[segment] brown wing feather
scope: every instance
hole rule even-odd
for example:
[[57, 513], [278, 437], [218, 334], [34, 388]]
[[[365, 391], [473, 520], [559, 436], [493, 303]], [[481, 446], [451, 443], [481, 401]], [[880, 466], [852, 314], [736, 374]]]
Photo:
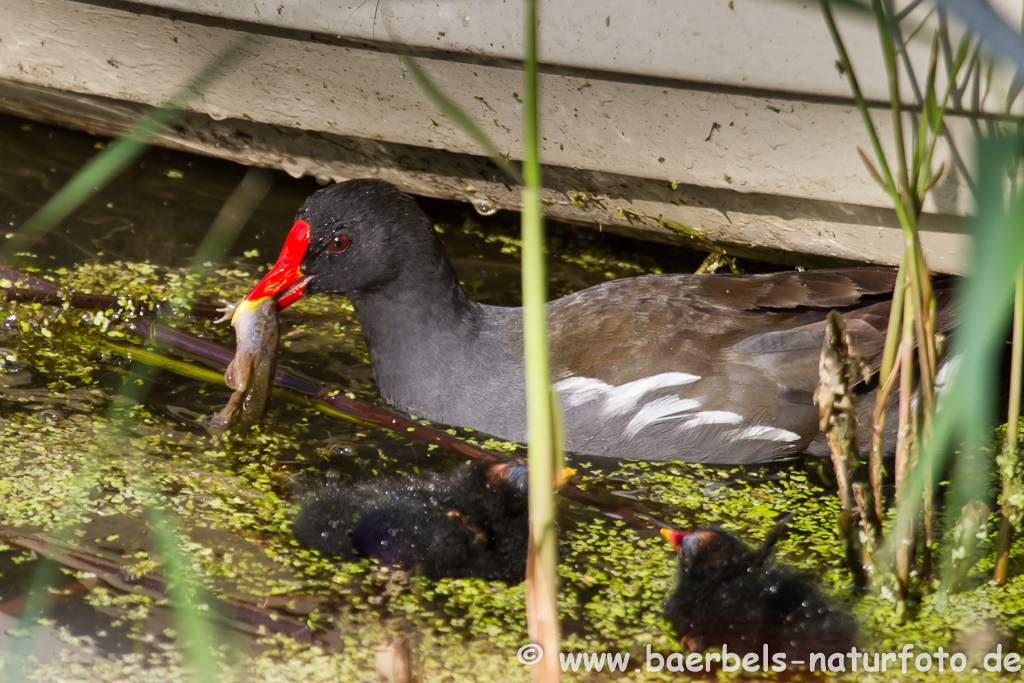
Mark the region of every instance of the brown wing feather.
[[663, 372], [679, 370], [681, 356], [686, 356], [686, 371], [703, 376], [722, 366], [723, 357], [737, 344], [748, 344], [747, 353], [766, 353], [770, 344], [777, 353], [788, 349], [816, 360], [813, 338], [828, 309], [866, 307], [864, 315], [853, 315], [864, 324], [855, 325], [855, 347], [868, 358], [878, 354], [889, 303], [876, 300], [891, 293], [896, 271], [888, 268], [862, 268], [830, 271], [788, 272], [748, 276], [661, 275], [614, 281], [553, 302], [549, 310], [555, 380], [569, 376], [594, 377], [615, 385]]

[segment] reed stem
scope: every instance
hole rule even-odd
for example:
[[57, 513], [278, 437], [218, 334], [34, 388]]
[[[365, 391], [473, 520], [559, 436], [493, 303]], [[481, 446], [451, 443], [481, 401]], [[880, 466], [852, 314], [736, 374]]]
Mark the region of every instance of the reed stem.
[[1004, 447], [1004, 461], [1001, 468], [1002, 490], [1000, 500], [1001, 505], [996, 557], [996, 564], [992, 579], [999, 584], [1006, 582], [1009, 559], [1009, 553], [1014, 529], [1011, 520], [1013, 516], [1010, 507], [1010, 500], [1014, 493], [1013, 476], [1019, 456], [1019, 424], [1021, 405], [1021, 387], [1024, 356], [1024, 265], [1018, 270], [1015, 286], [1009, 400], [1007, 415], [1007, 428]]
[[525, 0], [524, 47], [522, 242], [523, 319], [527, 395], [530, 541], [527, 565], [527, 621], [531, 641], [543, 649], [542, 659], [533, 667], [534, 681], [552, 683], [560, 679], [559, 654], [560, 644], [557, 598], [557, 566], [558, 560], [553, 483], [554, 475], [561, 459], [556, 426], [557, 415], [550, 386], [546, 308], [546, 275], [541, 204], [542, 183], [540, 162], [539, 99], [537, 48], [537, 0]]

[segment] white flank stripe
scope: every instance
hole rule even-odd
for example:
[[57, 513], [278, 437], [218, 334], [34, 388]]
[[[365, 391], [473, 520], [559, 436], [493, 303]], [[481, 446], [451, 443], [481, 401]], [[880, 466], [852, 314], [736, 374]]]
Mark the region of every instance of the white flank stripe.
[[604, 398], [613, 387], [598, 379], [582, 377], [570, 377], [555, 384], [553, 388], [558, 392], [565, 404], [572, 407], [598, 399]]
[[[946, 400], [952, 383], [959, 371], [963, 361], [963, 354], [956, 354], [950, 356], [939, 364], [935, 379], [934, 390], [936, 398], [936, 409], [941, 408]], [[916, 392], [911, 399], [911, 410], [917, 411], [918, 394]]]
[[633, 409], [641, 397], [652, 391], [663, 388], [688, 385], [699, 380], [701, 376], [678, 372], [668, 372], [613, 387], [607, 399], [604, 411], [605, 415], [624, 413]]
[[617, 386], [613, 386], [595, 378], [577, 377], [570, 377], [556, 383], [554, 387], [567, 407], [574, 407], [590, 402], [600, 400], [604, 401], [603, 412], [607, 415], [627, 413], [635, 408], [640, 399], [647, 394], [658, 389], [688, 385], [700, 380], [700, 376], [679, 372], [667, 372]]
[[958, 354], [951, 356], [939, 364], [939, 367], [935, 379], [935, 388], [936, 392], [944, 390], [948, 384], [952, 381], [962, 364], [963, 356]]
[[700, 407], [700, 401], [693, 399], [683, 399], [670, 396], [657, 399], [640, 408], [625, 428], [625, 436], [632, 437], [645, 427], [653, 423], [674, 419], [680, 419], [680, 413]]
[[742, 421], [742, 417], [738, 414], [728, 411], [706, 411], [697, 413], [680, 426], [680, 430], [690, 429], [698, 426], [712, 424], [738, 424]]
[[737, 431], [732, 437], [732, 441], [736, 441], [742, 439], [750, 439], [767, 440], [789, 442], [799, 441], [801, 437], [795, 433], [784, 429], [765, 426], [753, 426]]

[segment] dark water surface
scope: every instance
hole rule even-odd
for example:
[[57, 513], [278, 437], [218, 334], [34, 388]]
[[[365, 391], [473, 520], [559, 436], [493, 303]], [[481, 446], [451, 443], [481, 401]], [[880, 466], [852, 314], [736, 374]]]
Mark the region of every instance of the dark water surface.
[[[38, 675], [80, 680], [119, 680], [144, 670], [156, 680], [176, 680], [183, 675], [172, 631], [181, 628], [156, 594], [125, 593], [130, 577], [166, 572], [150, 522], [154, 505], [175, 528], [190, 578], [216, 596], [247, 601], [316, 627], [323, 641], [314, 647], [285, 637], [254, 637], [234, 627], [217, 628], [223, 659], [239, 679], [374, 681], [374, 653], [398, 632], [415, 635], [424, 679], [527, 680], [531, 672], [514, 658], [526, 638], [522, 586], [466, 578], [431, 581], [364, 561], [348, 564], [299, 548], [289, 529], [302, 493], [326, 481], [359, 481], [391, 474], [449, 470], [460, 459], [398, 435], [326, 417], [284, 394], [275, 394], [266, 425], [245, 438], [214, 442], [200, 423], [228, 401], [227, 387], [132, 363], [103, 343], [133, 344], [95, 314], [7, 304], [0, 345], [0, 532], [23, 541], [58, 540], [49, 581], [57, 589], [27, 604], [42, 604], [49, 619], [29, 637], [16, 630], [0, 637], [0, 651], [30, 650], [41, 663]], [[213, 302], [238, 299], [274, 259], [298, 207], [319, 185], [276, 172], [272, 188], [222, 262], [192, 274], [184, 270], [220, 208], [247, 171], [230, 163], [154, 148], [42, 241], [20, 245], [18, 265], [79, 291]], [[676, 464], [632, 463], [570, 458], [586, 483], [627, 506], [679, 524], [716, 523], [760, 539], [782, 513], [798, 513], [780, 550], [847, 600], [840, 550], [831, 529], [838, 505], [803, 465], [731, 471]], [[671, 584], [675, 560], [663, 540], [562, 500], [560, 511], [563, 628], [567, 650], [626, 651], [640, 658], [648, 645], [665, 653], [678, 649], [660, 610]], [[8, 232], [16, 229], [108, 141], [102, 138], [0, 116], [0, 215]], [[464, 205], [423, 199], [471, 296], [490, 303], [513, 305], [520, 299], [516, 215], [478, 216]], [[281, 362], [364, 401], [379, 401], [357, 326], [344, 299], [314, 296], [294, 309], [331, 316], [330, 322], [283, 325]], [[556, 296], [615, 277], [696, 269], [704, 254], [550, 225], [550, 290]], [[0, 626], [17, 629], [30, 587], [46, 567], [23, 544], [0, 549]], [[861, 600], [857, 610], [878, 628], [865, 628], [865, 639], [893, 638], [900, 627]], [[187, 330], [233, 347], [230, 326], [180, 320]], [[929, 628], [921, 643], [947, 644], [967, 610]], [[82, 560], [100, 558], [115, 570], [90, 569]], [[515, 445], [488, 444], [510, 452]]]

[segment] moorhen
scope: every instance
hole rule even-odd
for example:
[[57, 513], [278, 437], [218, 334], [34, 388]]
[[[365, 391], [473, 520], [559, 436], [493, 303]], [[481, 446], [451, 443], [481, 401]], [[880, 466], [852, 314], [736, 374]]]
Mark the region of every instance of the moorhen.
[[326, 554], [354, 560], [359, 556], [376, 558], [384, 565], [395, 565], [404, 570], [417, 568], [430, 578], [471, 576], [521, 582], [525, 571], [528, 533], [527, 468], [517, 463], [481, 464], [468, 464], [447, 475], [429, 473], [424, 477], [395, 477], [357, 486], [328, 485], [309, 495], [292, 529], [298, 540]]
[[688, 531], [666, 530], [662, 532], [677, 550], [679, 561], [676, 586], [665, 604], [665, 614], [683, 644], [693, 651], [726, 646], [731, 652], [761, 654], [766, 646], [769, 653], [784, 653], [792, 660], [805, 659], [812, 653], [848, 652], [853, 645], [856, 632], [854, 621], [848, 610], [828, 599], [809, 578], [791, 568], [772, 562], [771, 549], [781, 533], [779, 526], [759, 549], [752, 549], [731, 533], [717, 527], [703, 526]]
[[[561, 400], [566, 449], [586, 454], [644, 459], [738, 464], [771, 461], [805, 452], [828, 455], [827, 441], [818, 434], [818, 414], [812, 400], [826, 316], [831, 308], [843, 313], [854, 350], [878, 367], [896, 271], [883, 266], [751, 275], [647, 275], [605, 282], [548, 303], [552, 383]], [[413, 200], [386, 181], [363, 179], [339, 183], [314, 193], [301, 208], [274, 267], [238, 305], [236, 317], [269, 296], [277, 296], [279, 309], [313, 292], [340, 294], [349, 298], [364, 333], [380, 394], [388, 404], [430, 420], [483, 431], [505, 440], [525, 441], [526, 426], [521, 309], [480, 304], [468, 298], [430, 221]], [[865, 396], [859, 409], [869, 412], [873, 398]]]

